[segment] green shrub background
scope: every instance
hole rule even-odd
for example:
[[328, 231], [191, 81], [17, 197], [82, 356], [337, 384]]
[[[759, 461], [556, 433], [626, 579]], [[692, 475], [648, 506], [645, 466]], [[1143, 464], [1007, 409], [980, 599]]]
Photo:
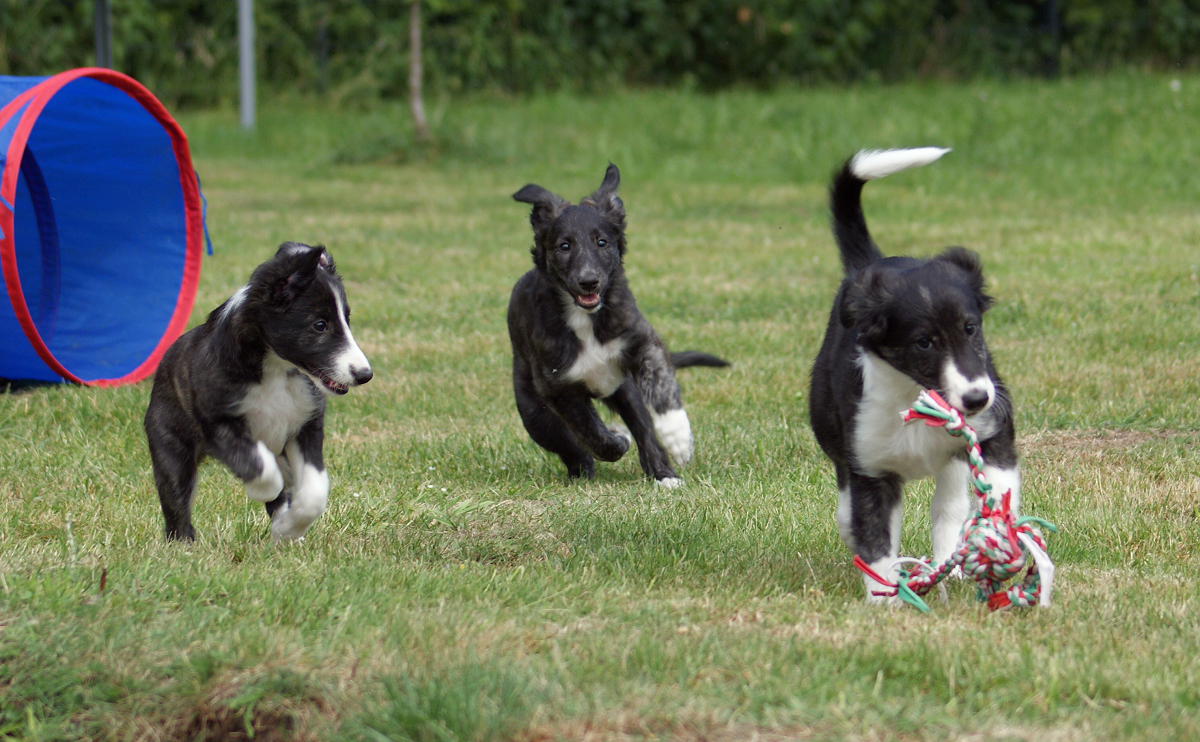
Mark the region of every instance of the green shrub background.
[[[923, 78], [959, 79], [1105, 71], [1115, 67], [1194, 68], [1200, 58], [1200, 0], [1009, 0], [676, 0], [428, 0], [424, 5], [427, 75], [433, 91], [489, 90], [519, 93], [561, 89], [588, 91], [617, 85], [772, 86], [784, 83], [895, 81]], [[335, 102], [350, 103], [403, 95], [406, 86], [408, 3], [403, 0], [256, 0], [259, 87], [268, 95], [284, 92], [330, 96]], [[140, 80], [170, 105], [207, 106], [236, 101], [237, 51], [236, 3], [201, 0], [112, 0], [114, 67]], [[0, 0], [0, 75], [42, 75], [94, 63], [93, 0]]]

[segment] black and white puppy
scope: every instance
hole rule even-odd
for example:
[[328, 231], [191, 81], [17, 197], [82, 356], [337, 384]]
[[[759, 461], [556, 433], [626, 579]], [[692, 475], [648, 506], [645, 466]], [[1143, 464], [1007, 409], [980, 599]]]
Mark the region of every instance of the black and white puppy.
[[326, 507], [329, 483], [322, 456], [325, 395], [340, 395], [372, 378], [371, 366], [354, 339], [349, 326], [349, 305], [333, 262], [325, 248], [289, 242], [282, 245], [274, 257], [256, 268], [248, 283], [209, 315], [205, 323], [187, 332], [170, 346], [157, 370], [144, 423], [168, 539], [194, 540], [191, 512], [196, 490], [198, 465], [208, 456], [218, 459], [243, 480], [247, 498], [265, 503], [274, 542], [301, 538]]
[[[531, 223], [534, 233], [533, 268], [514, 285], [506, 319], [513, 351], [513, 378], [517, 407], [531, 439], [563, 460], [570, 478], [594, 476], [595, 460], [617, 461], [636, 441], [642, 470], [661, 487], [675, 487], [682, 483], [668, 457], [679, 467], [689, 462], [693, 454], [693, 438], [674, 373], [677, 366], [728, 366], [724, 360], [699, 352], [672, 353], [638, 309], [622, 268], [626, 246], [624, 205], [616, 193], [619, 182], [618, 168], [610, 163], [601, 186], [577, 206], [537, 185], [529, 184], [513, 195], [516, 201], [533, 204]], [[620, 415], [629, 432], [607, 428], [591, 402], [598, 398]]]
[[[861, 193], [865, 182], [933, 161], [949, 150], [930, 148], [858, 152], [834, 177], [831, 188], [832, 222], [846, 276], [837, 294], [825, 336], [811, 375], [810, 418], [817, 441], [835, 465], [838, 489], [837, 524], [845, 544], [884, 577], [894, 580], [902, 517], [902, 489], [905, 482], [934, 475], [936, 484], [931, 510], [933, 559], [937, 564], [948, 558], [957, 546], [961, 528], [972, 507], [963, 441], [942, 429], [902, 422], [901, 415], [925, 388], [933, 389], [964, 415], [980, 437], [987, 480], [1001, 492], [1011, 489], [1013, 510], [1018, 507], [1020, 482], [1011, 403], [991, 360], [982, 329], [983, 314], [994, 301], [984, 293], [984, 278], [977, 254], [954, 246], [934, 258], [884, 257], [869, 234], [861, 206]], [[869, 601], [880, 587], [872, 578], [864, 576]]]

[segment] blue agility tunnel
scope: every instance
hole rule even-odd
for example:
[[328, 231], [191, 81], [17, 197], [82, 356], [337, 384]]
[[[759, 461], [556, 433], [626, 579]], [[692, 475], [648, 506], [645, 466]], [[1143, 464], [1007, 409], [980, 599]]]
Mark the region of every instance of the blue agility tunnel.
[[132, 383], [151, 375], [166, 349], [184, 330], [195, 300], [204, 240], [202, 199], [184, 133], [159, 101], [134, 79], [112, 70], [85, 67], [45, 78], [0, 76], [0, 268], [0, 378], [74, 382], [104, 387]]

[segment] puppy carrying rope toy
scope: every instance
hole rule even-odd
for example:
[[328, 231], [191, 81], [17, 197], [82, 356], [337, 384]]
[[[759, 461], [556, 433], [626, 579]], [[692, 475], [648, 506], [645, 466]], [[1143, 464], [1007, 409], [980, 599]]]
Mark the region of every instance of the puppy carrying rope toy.
[[[884, 579], [856, 554], [854, 565], [875, 580], [892, 589], [873, 593], [884, 596], [897, 596], [924, 612], [930, 610], [922, 597], [957, 567], [976, 581], [979, 601], [986, 601], [991, 611], [1014, 605], [1029, 607], [1034, 604], [1049, 606], [1053, 586], [1054, 566], [1047, 554], [1041, 528], [1057, 533], [1057, 528], [1046, 520], [1032, 516], [1014, 517], [1010, 507], [1011, 489], [996, 497], [983, 472], [984, 462], [976, 433], [966, 422], [962, 414], [947, 403], [934, 390], [922, 391], [913, 407], [902, 413], [903, 421], [921, 420], [931, 427], [944, 427], [947, 432], [965, 439], [972, 486], [979, 499], [979, 508], [964, 524], [959, 547], [944, 564], [935, 567], [923, 561], [906, 558], [897, 559], [894, 563], [912, 563], [912, 569], [900, 569], [897, 584]], [[1028, 563], [1028, 570], [1023, 581], [1004, 590], [1004, 583], [1020, 573]]]

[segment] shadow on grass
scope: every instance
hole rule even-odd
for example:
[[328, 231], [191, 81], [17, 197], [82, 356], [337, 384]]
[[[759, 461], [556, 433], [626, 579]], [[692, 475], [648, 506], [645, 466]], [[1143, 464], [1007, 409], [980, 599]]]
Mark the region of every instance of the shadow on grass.
[[30, 393], [39, 389], [62, 386], [60, 382], [41, 381], [33, 380], [18, 380], [8, 379], [0, 377], [0, 394], [8, 394], [13, 395]]

